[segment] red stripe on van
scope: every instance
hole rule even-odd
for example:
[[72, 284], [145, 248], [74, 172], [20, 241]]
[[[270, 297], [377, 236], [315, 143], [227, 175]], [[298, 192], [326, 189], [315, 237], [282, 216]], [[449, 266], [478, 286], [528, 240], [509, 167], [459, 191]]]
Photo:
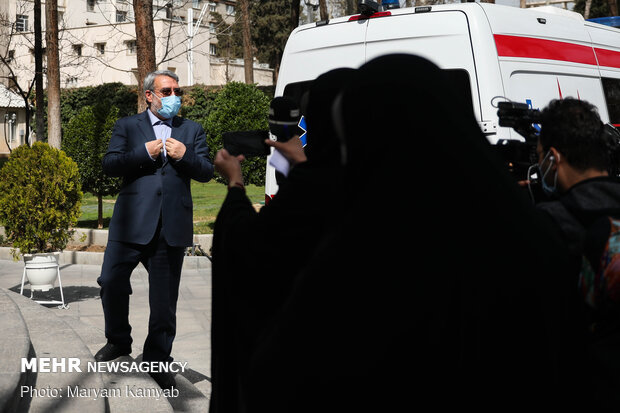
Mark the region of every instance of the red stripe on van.
[[361, 15], [355, 15], [350, 17], [348, 21], [354, 21], [363, 20], [371, 18], [384, 17], [391, 16], [391, 12], [389, 11], [384, 11], [382, 12], [376, 12], [371, 15], [367, 16]]
[[593, 65], [597, 64], [595, 53], [592, 47], [570, 43], [518, 36], [500, 35], [495, 34], [494, 37], [499, 56], [508, 57], [519, 57], [543, 59], [565, 61]]
[[595, 52], [599, 62], [599, 65], [602, 66], [620, 68], [620, 52], [605, 49], [595, 48]]

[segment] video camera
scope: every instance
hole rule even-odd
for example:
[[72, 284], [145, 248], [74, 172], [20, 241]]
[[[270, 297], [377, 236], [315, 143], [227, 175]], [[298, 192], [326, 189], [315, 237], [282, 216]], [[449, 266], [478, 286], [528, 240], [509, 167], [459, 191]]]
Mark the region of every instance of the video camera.
[[541, 123], [541, 114], [539, 110], [531, 109], [528, 104], [507, 101], [498, 103], [498, 111], [499, 125], [503, 127], [510, 127], [525, 138], [525, 142], [513, 139], [501, 139], [495, 146], [499, 154], [507, 166], [512, 175], [519, 181], [524, 180], [531, 181], [537, 177], [529, 176], [530, 167], [538, 162], [536, 148], [538, 137], [538, 131], [533, 125]]
[[276, 97], [271, 102], [268, 116], [269, 126], [269, 130], [237, 131], [224, 133], [222, 137], [223, 141], [223, 147], [232, 155], [236, 156], [242, 153], [246, 158], [255, 157], [266, 156], [270, 154], [270, 148], [265, 142], [266, 139], [270, 139], [270, 133], [275, 140], [282, 142], [288, 141], [292, 137], [296, 135], [301, 135], [303, 131], [299, 128], [298, 124], [301, 116], [299, 107], [292, 99], [285, 97]]

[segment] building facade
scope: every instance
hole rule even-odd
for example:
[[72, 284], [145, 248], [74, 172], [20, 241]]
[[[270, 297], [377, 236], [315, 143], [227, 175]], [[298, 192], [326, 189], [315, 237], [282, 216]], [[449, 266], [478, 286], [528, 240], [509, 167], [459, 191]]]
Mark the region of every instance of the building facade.
[[[61, 87], [68, 88], [99, 85], [103, 83], [120, 82], [130, 85], [137, 85], [136, 40], [132, 0], [58, 0]], [[236, 59], [228, 60], [217, 57], [217, 34], [225, 26], [217, 23], [216, 12], [228, 24], [232, 24], [238, 17], [235, 0], [153, 0], [153, 10], [157, 68], [174, 71], [179, 77], [181, 86], [189, 86], [194, 84], [221, 85], [231, 81], [244, 81], [244, 70], [242, 60]], [[26, 90], [34, 77], [34, 2], [30, 0], [2, 0], [0, 7], [0, 51], [10, 66], [21, 88]], [[272, 85], [273, 71], [266, 65], [254, 62], [254, 82], [260, 85]], [[42, 0], [42, 27], [45, 31], [45, 0]], [[0, 73], [7, 79], [7, 69], [5, 64]]]
[[4, 85], [0, 83], [0, 157], [8, 157], [12, 150], [25, 143], [26, 139], [26, 104], [21, 96], [10, 90]]

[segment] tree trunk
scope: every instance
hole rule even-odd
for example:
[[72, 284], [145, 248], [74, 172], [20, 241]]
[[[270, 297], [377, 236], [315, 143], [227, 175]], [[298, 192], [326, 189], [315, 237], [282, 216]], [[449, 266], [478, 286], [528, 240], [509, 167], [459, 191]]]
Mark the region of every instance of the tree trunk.
[[321, 21], [325, 21], [329, 19], [328, 13], [327, 4], [326, 0], [319, 0], [320, 19]]
[[608, 4], [610, 13], [609, 16], [618, 16], [618, 5], [617, 0], [608, 0]]
[[41, 0], [34, 0], [34, 46], [35, 68], [36, 110], [36, 134], [37, 140], [41, 141], [44, 135], [44, 96], [43, 73], [42, 33], [41, 18]]
[[292, 0], [291, 3], [291, 18], [290, 23], [291, 31], [295, 29], [298, 25], [299, 24], [300, 12], [300, 0]]
[[48, 141], [49, 145], [60, 150], [61, 144], [61, 124], [60, 101], [60, 82], [59, 61], [58, 38], [57, 0], [46, 0], [45, 6], [46, 12], [46, 45], [47, 67], [47, 83], [48, 105]]
[[248, 0], [238, 0], [241, 7], [241, 11], [243, 46], [245, 77], [245, 84], [254, 84], [253, 69], [253, 62], [252, 47], [250, 31], [250, 20]]
[[346, 14], [349, 15], [357, 14], [358, 12], [357, 0], [346, 0]]
[[99, 229], [103, 229], [103, 199], [102, 201], [103, 196], [99, 194], [97, 195], [98, 203], [98, 223], [97, 228]]
[[144, 79], [148, 73], [156, 70], [155, 43], [155, 37], [152, 16], [153, 0], [133, 0], [134, 14], [135, 18], [137, 69], [138, 67], [138, 90], [143, 92], [138, 92], [138, 112], [144, 111], [147, 106], [142, 88]]
[[587, 19], [589, 18], [590, 10], [591, 10], [592, 0], [586, 0], [584, 14], [584, 18]]

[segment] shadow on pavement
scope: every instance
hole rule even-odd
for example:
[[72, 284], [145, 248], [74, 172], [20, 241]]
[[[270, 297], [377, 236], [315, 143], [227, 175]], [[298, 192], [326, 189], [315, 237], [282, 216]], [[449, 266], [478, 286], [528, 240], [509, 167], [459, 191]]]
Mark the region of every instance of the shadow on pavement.
[[[65, 304], [66, 304], [100, 298], [100, 287], [82, 286], [63, 286], [63, 292]], [[46, 292], [36, 291], [34, 293], [33, 299], [40, 300], [60, 300], [60, 290], [58, 286]], [[23, 291], [23, 296], [30, 297], [31, 292], [29, 286], [26, 284]], [[9, 290], [19, 294], [20, 292], [21, 284], [9, 288]]]

